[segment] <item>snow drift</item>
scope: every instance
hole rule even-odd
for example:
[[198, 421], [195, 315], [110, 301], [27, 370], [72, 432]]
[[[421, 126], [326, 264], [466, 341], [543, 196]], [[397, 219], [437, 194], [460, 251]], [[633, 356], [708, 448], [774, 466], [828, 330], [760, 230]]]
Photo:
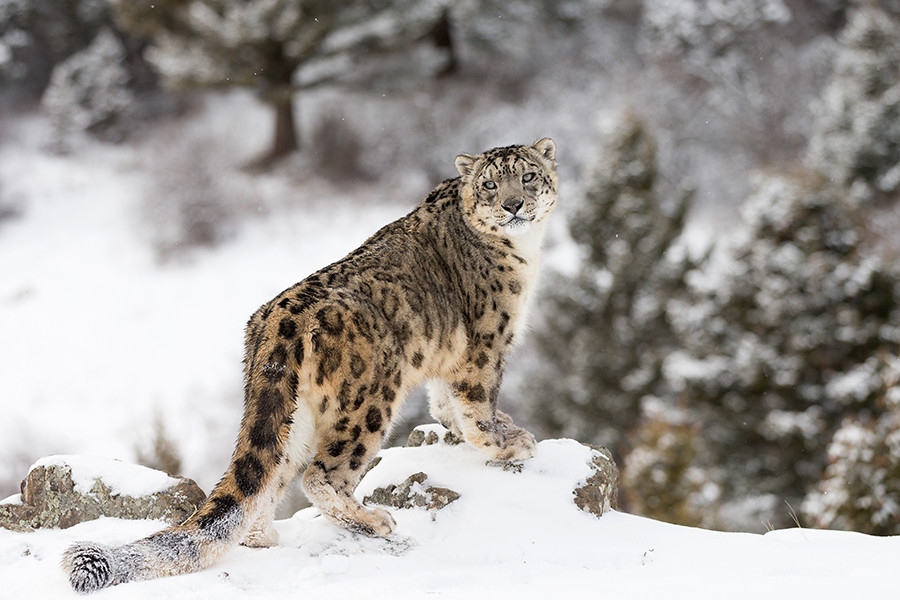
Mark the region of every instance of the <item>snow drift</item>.
[[[802, 597], [837, 598], [860, 593], [885, 594], [895, 587], [894, 568], [900, 555], [900, 538], [879, 538], [852, 533], [800, 529], [773, 531], [764, 535], [725, 533], [675, 526], [612, 511], [599, 518], [576, 507], [572, 492], [591, 475], [591, 449], [572, 440], [547, 440], [539, 443], [536, 455], [519, 470], [487, 465], [475, 450], [463, 444], [384, 449], [381, 461], [367, 474], [357, 492], [361, 499], [378, 488], [401, 482], [416, 472], [427, 472], [427, 484], [457, 491], [460, 497], [439, 511], [425, 508], [391, 509], [398, 527], [386, 540], [355, 535], [325, 521], [315, 509], [306, 509], [276, 524], [281, 544], [269, 549], [238, 548], [213, 568], [189, 575], [127, 584], [99, 592], [96, 597], [137, 599], [282, 598], [291, 595], [336, 598], [465, 598], [504, 597], [537, 598], [574, 596], [644, 598], [701, 598]], [[61, 530], [14, 533], [0, 530], [0, 598], [65, 598], [74, 596], [57, 564], [62, 551], [73, 541], [85, 539], [118, 545], [163, 528], [161, 521], [128, 521], [104, 518]]]

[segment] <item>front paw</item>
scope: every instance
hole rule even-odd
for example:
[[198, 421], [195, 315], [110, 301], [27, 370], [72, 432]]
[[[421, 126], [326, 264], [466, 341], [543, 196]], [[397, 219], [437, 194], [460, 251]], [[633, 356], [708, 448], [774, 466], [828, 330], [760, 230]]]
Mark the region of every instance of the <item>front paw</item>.
[[519, 461], [533, 457], [536, 446], [536, 441], [534, 436], [526, 430], [518, 427], [512, 426], [515, 427], [504, 432], [504, 438], [496, 455], [495, 459], [502, 461]]

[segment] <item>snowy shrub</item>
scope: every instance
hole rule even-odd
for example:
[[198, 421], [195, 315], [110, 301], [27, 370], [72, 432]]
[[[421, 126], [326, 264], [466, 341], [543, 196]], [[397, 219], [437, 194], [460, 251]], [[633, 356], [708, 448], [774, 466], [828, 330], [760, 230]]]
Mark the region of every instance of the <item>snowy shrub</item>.
[[722, 490], [716, 480], [722, 475], [714, 470], [695, 466], [697, 452], [703, 442], [700, 424], [693, 422], [691, 413], [683, 408], [673, 407], [658, 399], [648, 397], [642, 403], [640, 424], [630, 436], [631, 450], [625, 459], [621, 482], [625, 497], [625, 505], [630, 512], [665, 521], [694, 526], [713, 527], [717, 525], [716, 506]]
[[126, 55], [123, 45], [111, 31], [105, 29], [94, 40], [89, 47], [66, 60], [55, 68], [49, 85], [42, 98], [42, 107], [50, 118], [56, 137], [55, 144], [58, 150], [66, 150], [68, 138], [74, 134], [86, 132], [106, 141], [121, 141], [134, 126], [136, 98], [129, 87], [130, 75], [124, 64]]
[[883, 11], [875, 3], [868, 3], [850, 13], [848, 22], [840, 36], [841, 47], [831, 80], [816, 108], [816, 117], [808, 151], [808, 163], [825, 176], [846, 187], [858, 182], [871, 190], [889, 194], [900, 190], [900, 16]]
[[315, 158], [316, 172], [326, 178], [336, 182], [344, 182], [366, 178], [367, 174], [363, 162], [363, 155], [365, 151], [362, 141], [351, 123], [335, 114], [331, 114], [322, 118], [316, 125], [312, 133], [311, 150]]
[[10, 220], [21, 216], [22, 212], [22, 207], [4, 193], [4, 188], [1, 181], [0, 184], [0, 226], [4, 225], [4, 221]]
[[789, 8], [783, 0], [644, 0], [638, 47], [643, 55], [654, 61], [677, 63], [689, 77], [688, 84], [695, 86], [702, 81], [715, 87], [714, 93], [728, 95], [736, 99], [736, 92], [754, 97], [755, 102], [774, 99], [771, 90], [760, 89], [758, 73], [767, 66], [763, 57], [781, 54], [783, 34], [789, 24], [795, 38], [797, 33], [797, 25]]
[[618, 449], [625, 440], [624, 433], [636, 425], [641, 398], [658, 388], [664, 356], [676, 346], [666, 306], [686, 290], [685, 276], [695, 266], [678, 246], [691, 196], [685, 189], [663, 198], [657, 169], [655, 141], [639, 119], [625, 115], [608, 134], [608, 142], [598, 156], [583, 199], [574, 210], [569, 225], [572, 236], [582, 251], [583, 261], [573, 277], [551, 272], [543, 301], [542, 322], [532, 335], [541, 358], [542, 371], [529, 379], [527, 394], [534, 398], [534, 419], [552, 435], [566, 435]]
[[[818, 23], [821, 17], [811, 16], [817, 9], [799, 7], [791, 0], [647, 0], [643, 3], [637, 49], [648, 64], [647, 76], [673, 86], [674, 90], [662, 92], [657, 80], [649, 93], [660, 96], [673, 94], [683, 100], [669, 103], [660, 114], [667, 128], [681, 131], [684, 141], [678, 148], [679, 154], [688, 151], [683, 147], [699, 143], [708, 148], [720, 148], [733, 162], [741, 157], [735, 151], [747, 152], [752, 160], [771, 163], [793, 158], [805, 144], [809, 121], [808, 103], [817, 97], [830, 68], [835, 42], [828, 36], [822, 35]], [[722, 157], [703, 156], [697, 161], [702, 165], [723, 161]], [[747, 166], [737, 166], [737, 173], [746, 172]], [[649, 104], [658, 110], [656, 101], [649, 99]]]
[[109, 23], [107, 0], [1, 0], [0, 5], [0, 98], [29, 101], [38, 99], [48, 83], [53, 69], [58, 63], [86, 47], [99, 31]]
[[151, 168], [153, 179], [142, 202], [141, 221], [145, 237], [153, 247], [160, 263], [186, 257], [192, 250], [218, 246], [233, 235], [239, 218], [255, 209], [241, 173], [236, 172], [233, 165], [224, 163], [216, 153], [214, 140], [202, 133], [173, 131], [180, 126], [177, 122], [172, 124], [173, 133], [160, 139], [160, 148], [154, 153]]
[[[519, 74], [527, 76], [531, 66], [529, 58], [540, 53], [542, 44], [546, 43], [547, 35], [560, 28], [568, 31], [601, 8], [605, 1], [587, 0], [464, 0], [455, 3], [452, 13], [458, 25], [456, 33], [466, 51], [465, 56], [467, 64], [490, 71], [497, 71], [497, 59], [502, 59], [504, 63], [503, 70], [526, 69]], [[535, 35], [535, 23], [539, 24], [543, 34]]]
[[706, 60], [722, 55], [736, 44], [740, 35], [769, 26], [787, 24], [791, 19], [791, 12], [782, 0], [733, 0], [724, 2], [719, 0], [645, 0], [642, 27], [643, 42], [651, 53], [658, 53], [687, 55], [704, 54]]
[[828, 465], [822, 479], [806, 497], [801, 507], [803, 515], [812, 527], [846, 529], [880, 535], [895, 535], [900, 533], [900, 357], [886, 356], [870, 361], [880, 388], [881, 397], [877, 407], [877, 415], [847, 417], [835, 433], [828, 447]]
[[135, 454], [137, 463], [150, 468], [162, 471], [172, 476], [179, 476], [182, 472], [182, 461], [178, 447], [166, 427], [161, 413], [157, 411], [153, 421], [151, 438], [135, 445]]

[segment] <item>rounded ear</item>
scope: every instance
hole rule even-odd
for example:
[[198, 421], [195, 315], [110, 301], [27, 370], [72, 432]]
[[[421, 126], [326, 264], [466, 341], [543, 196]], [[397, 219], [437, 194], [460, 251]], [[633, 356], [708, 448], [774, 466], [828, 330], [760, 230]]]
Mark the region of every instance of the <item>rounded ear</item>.
[[542, 138], [533, 144], [533, 148], [550, 161], [556, 161], [556, 144], [551, 138]]
[[473, 156], [466, 154], [460, 154], [455, 159], [455, 165], [460, 175], [465, 178], [471, 176], [474, 170], [474, 165], [476, 160]]

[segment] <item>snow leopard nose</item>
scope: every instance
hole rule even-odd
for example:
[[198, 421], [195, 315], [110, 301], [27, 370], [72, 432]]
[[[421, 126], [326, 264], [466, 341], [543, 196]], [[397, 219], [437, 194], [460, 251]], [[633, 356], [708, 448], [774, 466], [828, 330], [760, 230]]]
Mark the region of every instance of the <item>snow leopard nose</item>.
[[521, 208], [524, 202], [523, 199], [516, 197], [510, 198], [504, 200], [501, 205], [508, 212], [513, 215], [516, 215]]

